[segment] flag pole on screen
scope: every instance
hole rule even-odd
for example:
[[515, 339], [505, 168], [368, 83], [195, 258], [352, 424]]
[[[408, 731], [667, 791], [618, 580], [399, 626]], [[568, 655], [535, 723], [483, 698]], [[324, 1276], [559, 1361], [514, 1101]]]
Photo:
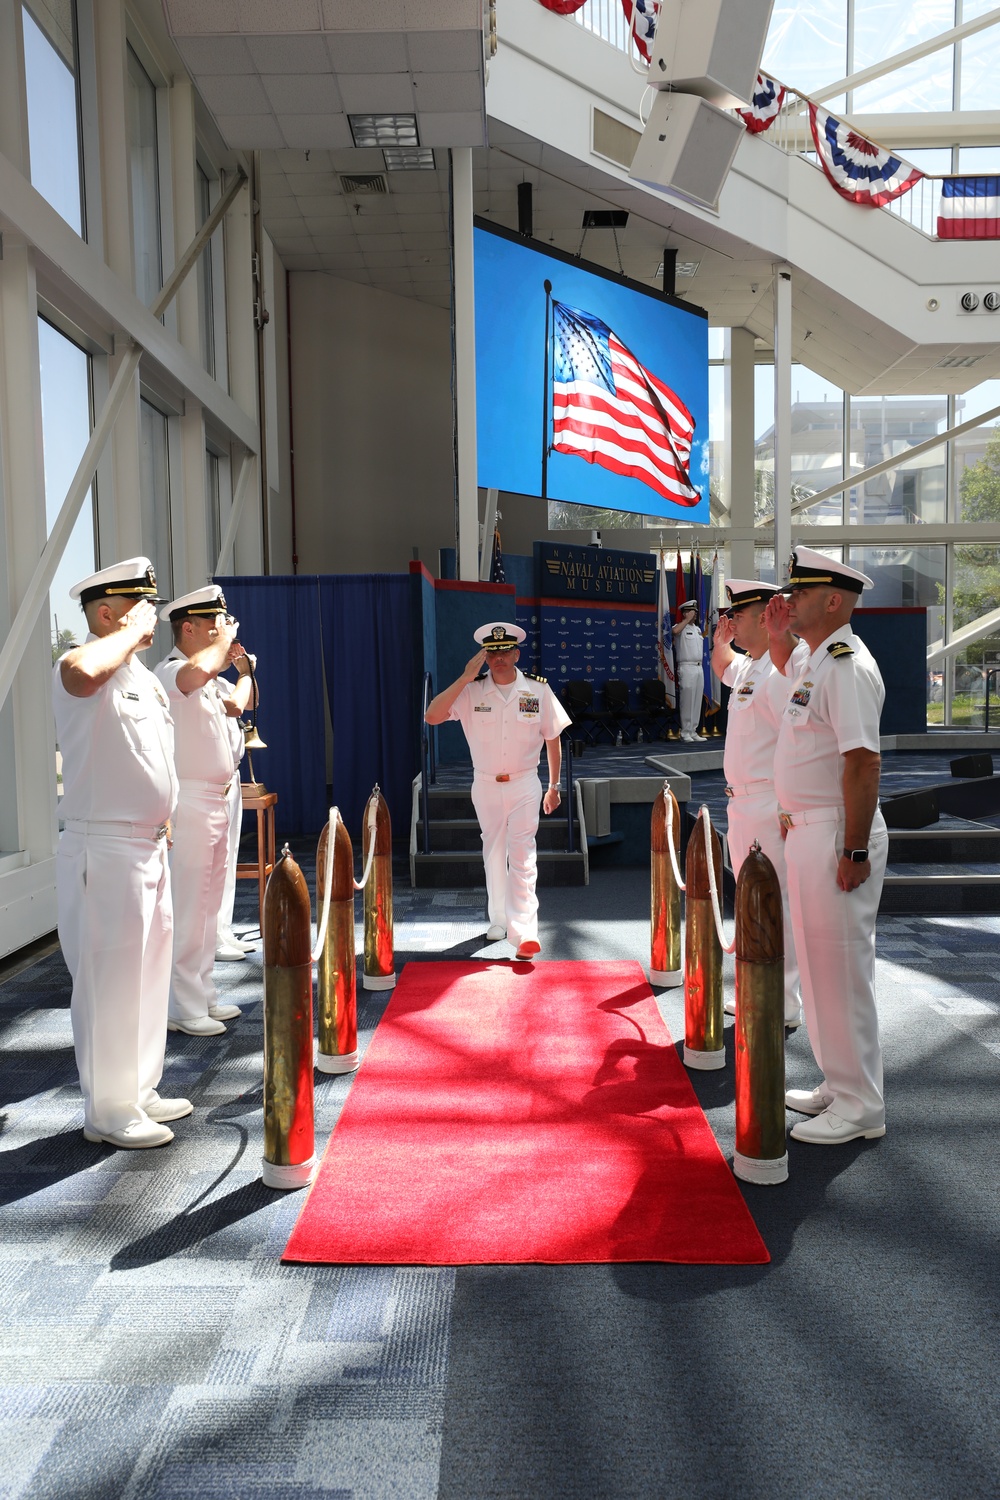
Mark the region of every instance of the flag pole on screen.
[[545, 338], [543, 392], [543, 420], [541, 466], [541, 486], [540, 497], [547, 500], [547, 476], [549, 409], [550, 387], [550, 320], [552, 283], [546, 279], [543, 283], [546, 296], [545, 319]]

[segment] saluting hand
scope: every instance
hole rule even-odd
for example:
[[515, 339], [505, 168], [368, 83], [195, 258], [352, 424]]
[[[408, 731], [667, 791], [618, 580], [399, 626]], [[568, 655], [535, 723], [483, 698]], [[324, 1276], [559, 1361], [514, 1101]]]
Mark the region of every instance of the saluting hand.
[[735, 621], [730, 615], [720, 615], [714, 634], [714, 644], [728, 644], [734, 639], [735, 629]]
[[157, 622], [157, 611], [148, 599], [143, 598], [136, 601], [128, 611], [119, 619], [118, 628], [135, 631], [140, 641], [151, 643]]
[[790, 630], [789, 600], [785, 594], [774, 594], [768, 602], [763, 613], [763, 619], [769, 634], [774, 637], [782, 637]]
[[480, 670], [487, 660], [487, 653], [485, 648], [481, 648], [476, 654], [467, 664], [463, 674], [464, 681], [470, 682], [474, 681], [479, 674]]

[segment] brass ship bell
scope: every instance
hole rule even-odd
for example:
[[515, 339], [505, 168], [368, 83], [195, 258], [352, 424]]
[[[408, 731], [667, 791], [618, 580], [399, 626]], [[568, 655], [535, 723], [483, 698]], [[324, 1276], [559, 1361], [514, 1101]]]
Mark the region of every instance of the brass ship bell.
[[[358, 1067], [353, 862], [352, 842], [343, 821], [338, 817], [335, 822], [334, 847], [328, 920], [323, 948], [318, 961], [318, 1046], [316, 1066], [323, 1073], [347, 1073]], [[329, 822], [324, 828], [317, 847], [317, 904], [320, 912], [324, 903], [330, 826]]]
[[785, 1132], [784, 1011], [784, 945], [781, 889], [774, 867], [755, 841], [741, 868], [736, 886], [736, 1022], [735, 1026], [736, 1138], [734, 1174], [743, 1180], [760, 1184], [777, 1184], [788, 1180], [788, 1157]]
[[[651, 819], [651, 951], [649, 978], [651, 985], [674, 988], [682, 983], [680, 889], [674, 873], [674, 863], [680, 864], [680, 818], [678, 804], [667, 781], [654, 801]], [[672, 860], [669, 844], [672, 840], [674, 852]]]
[[370, 990], [385, 990], [395, 987], [393, 921], [392, 844], [391, 822], [388, 807], [377, 784], [366, 805], [363, 824], [362, 853], [364, 868], [369, 871], [364, 888], [364, 941], [363, 988]]
[[[697, 826], [689, 838], [685, 866], [685, 1035], [683, 1061], [688, 1068], [703, 1070], [721, 1069], [725, 1064], [722, 954], [713, 911], [709, 878], [707, 824], [703, 817], [699, 817]], [[716, 832], [711, 829], [711, 850], [717, 889], [721, 896], [723, 878], [721, 842]]]
[[264, 996], [264, 1153], [261, 1178], [267, 1187], [287, 1190], [309, 1185], [316, 1170], [314, 1115], [311, 930], [311, 900], [304, 875], [285, 844], [265, 890], [263, 918]]

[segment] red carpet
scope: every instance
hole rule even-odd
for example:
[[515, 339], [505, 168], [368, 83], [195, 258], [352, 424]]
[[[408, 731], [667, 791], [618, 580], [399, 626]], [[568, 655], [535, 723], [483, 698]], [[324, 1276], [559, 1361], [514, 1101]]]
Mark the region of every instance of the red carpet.
[[408, 963], [366, 1054], [283, 1258], [298, 1262], [402, 1264], [564, 1263], [646, 1261], [722, 1264], [766, 1263], [769, 1255], [701, 1110], [639, 965], [633, 962], [443, 963]]

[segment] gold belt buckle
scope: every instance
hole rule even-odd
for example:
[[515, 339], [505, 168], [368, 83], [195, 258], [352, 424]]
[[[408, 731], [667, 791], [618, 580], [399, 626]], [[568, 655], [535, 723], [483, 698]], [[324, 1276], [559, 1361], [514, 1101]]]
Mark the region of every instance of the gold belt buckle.
[[496, 782], [501, 783], [505, 783], [510, 781], [510, 776], [507, 772], [502, 774], [497, 774], [495, 778]]
[[793, 814], [783, 811], [779, 811], [779, 823], [787, 832], [793, 829], [795, 825]]
[[165, 823], [159, 826], [155, 831], [154, 837], [157, 841], [166, 837], [168, 830], [168, 825]]
[[734, 797], [735, 795], [734, 789], [729, 784], [725, 788], [725, 795], [730, 798]]
[[229, 782], [225, 785], [220, 794], [222, 798], [227, 797], [233, 783], [233, 778], [230, 778]]

